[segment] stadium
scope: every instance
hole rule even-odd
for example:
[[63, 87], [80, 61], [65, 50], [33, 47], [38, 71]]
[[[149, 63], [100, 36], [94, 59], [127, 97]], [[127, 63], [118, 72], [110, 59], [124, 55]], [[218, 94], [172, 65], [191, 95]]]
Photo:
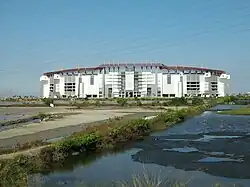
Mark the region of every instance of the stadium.
[[202, 97], [217, 96], [221, 97], [229, 94], [230, 76], [225, 71], [205, 68], [178, 66], [169, 66], [159, 63], [139, 63], [129, 64], [123, 63], [113, 64], [102, 64], [96, 67], [69, 69], [44, 73], [40, 78], [41, 88], [40, 92], [42, 98], [67, 98], [71, 97], [84, 98], [113, 98], [118, 97], [122, 98], [133, 97], [164, 97], [168, 98], [181, 97], [190, 97], [197, 96]]

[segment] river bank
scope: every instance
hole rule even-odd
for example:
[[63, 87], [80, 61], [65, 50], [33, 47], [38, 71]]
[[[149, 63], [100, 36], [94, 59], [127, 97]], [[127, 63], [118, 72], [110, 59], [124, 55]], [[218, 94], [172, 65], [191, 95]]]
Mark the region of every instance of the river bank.
[[[11, 186], [13, 179], [8, 175], [6, 171], [11, 170], [13, 173], [15, 181], [27, 182], [27, 176], [31, 173], [37, 171], [45, 171], [55, 163], [62, 163], [62, 160], [73, 154], [79, 154], [79, 152], [90, 153], [111, 150], [116, 148], [130, 141], [141, 139], [144, 136], [154, 131], [165, 129], [192, 116], [196, 115], [205, 110], [209, 106], [197, 106], [179, 110], [176, 111], [172, 110], [162, 113], [153, 119], [147, 120], [141, 118], [127, 121], [123, 121], [117, 118], [106, 123], [104, 125], [87, 128], [84, 132], [75, 134], [49, 146], [41, 150], [41, 152], [34, 157], [22, 156], [5, 161], [1, 161], [1, 166], [0, 170], [6, 172], [1, 172], [1, 177], [3, 180], [4, 184]], [[17, 167], [14, 172], [12, 167]]]
[[[22, 150], [36, 146], [40, 143], [42, 146], [46, 142], [54, 141], [54, 140], [69, 136], [74, 133], [83, 131], [89, 126], [94, 126], [101, 125], [110, 119], [117, 117], [125, 119], [123, 120], [139, 118], [145, 116], [149, 116], [154, 115], [162, 111], [157, 109], [133, 108], [127, 109], [126, 108], [120, 109], [112, 109], [112, 110], [105, 108], [98, 110], [82, 110], [68, 111], [73, 113], [76, 115], [65, 116], [61, 119], [57, 119], [53, 121], [43, 121], [39, 123], [32, 123], [14, 128], [6, 130], [0, 132], [0, 143], [1, 147], [0, 152], [3, 153], [9, 152], [12, 150], [19, 151], [17, 150]], [[180, 108], [173, 108], [178, 110]]]
[[[217, 109], [238, 108], [243, 106], [236, 106], [220, 105], [213, 108], [215, 111], [207, 111], [193, 117], [189, 118], [178, 124], [164, 130], [153, 133], [139, 141], [134, 141], [117, 150], [98, 154], [90, 152], [89, 154], [81, 153], [72, 155], [42, 172], [41, 171], [35, 174], [29, 175], [29, 186], [53, 187], [90, 186], [122, 186], [120, 185], [112, 185], [121, 182], [130, 182], [128, 186], [132, 187], [133, 177], [138, 176], [141, 183], [145, 184], [144, 175], [149, 175], [152, 183], [156, 178], [156, 181], [169, 182], [168, 184], [159, 186], [174, 186], [175, 183], [181, 183], [179, 186], [192, 187], [210, 187], [214, 186], [227, 187], [246, 187], [250, 185], [249, 164], [249, 155], [250, 137], [249, 116], [242, 116], [220, 115], [216, 114]], [[155, 186], [153, 185], [143, 185], [146, 186]]]

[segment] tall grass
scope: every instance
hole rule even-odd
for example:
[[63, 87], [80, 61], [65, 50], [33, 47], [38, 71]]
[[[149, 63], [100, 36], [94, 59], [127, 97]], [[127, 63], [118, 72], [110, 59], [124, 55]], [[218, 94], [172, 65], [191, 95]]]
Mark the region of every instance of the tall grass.
[[[132, 175], [132, 176], [131, 180], [125, 181], [115, 181], [111, 184], [105, 185], [95, 185], [95, 187], [105, 187], [103, 186], [112, 187], [191, 187], [194, 185], [190, 184], [190, 183], [196, 179], [191, 178], [191, 177], [187, 180], [186, 181], [182, 181], [174, 180], [167, 177], [169, 176], [163, 177], [161, 175], [156, 173], [154, 174], [147, 171], [146, 171], [141, 174], [136, 175]], [[211, 184], [211, 187], [243, 187], [245, 186], [234, 184], [234, 183], [227, 185], [226, 186], [219, 183], [218, 183]], [[81, 187], [88, 187], [88, 185], [81, 185]], [[204, 185], [200, 184], [201, 187]]]
[[[191, 182], [191, 178], [188, 180], [184, 182], [179, 181], [175, 180], [171, 180], [167, 177], [163, 179], [163, 178], [156, 174], [154, 175], [146, 173], [142, 173], [141, 175], [136, 175], [132, 176], [132, 180], [131, 181], [123, 182], [115, 182], [113, 185], [113, 187], [192, 187], [192, 185], [188, 184]], [[227, 185], [227, 187], [243, 187], [242, 185], [230, 184], [232, 185]], [[212, 184], [211, 187], [221, 187], [223, 186], [219, 183], [214, 183], [216, 184]], [[202, 187], [202, 183], [201, 186]]]

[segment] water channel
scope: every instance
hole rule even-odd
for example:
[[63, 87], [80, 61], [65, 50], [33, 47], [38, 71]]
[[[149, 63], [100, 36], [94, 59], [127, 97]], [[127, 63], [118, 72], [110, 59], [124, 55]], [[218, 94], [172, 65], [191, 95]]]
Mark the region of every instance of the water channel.
[[[218, 182], [223, 186], [249, 186], [250, 182], [250, 116], [241, 116], [219, 115], [211, 111], [207, 111], [202, 114], [175, 126], [165, 131], [155, 133], [141, 141], [135, 143], [128, 149], [116, 153], [112, 153], [100, 156], [94, 156], [84, 160], [82, 155], [73, 156], [66, 161], [61, 169], [55, 168], [54, 171], [50, 171], [45, 173], [35, 174], [30, 177], [30, 186], [54, 187], [59, 186], [71, 187], [72, 186], [80, 186], [84, 183], [90, 186], [94, 185], [111, 186], [112, 181], [130, 181], [133, 175], [147, 173], [162, 178], [162, 180], [177, 181], [187, 183], [191, 187], [210, 187]], [[216, 107], [223, 109], [240, 106], [221, 105]]]

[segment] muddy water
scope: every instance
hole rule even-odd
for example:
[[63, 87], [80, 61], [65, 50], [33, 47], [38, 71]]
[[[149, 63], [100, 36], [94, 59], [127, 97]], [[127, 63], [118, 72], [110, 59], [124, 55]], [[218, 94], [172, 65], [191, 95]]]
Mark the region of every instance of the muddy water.
[[[186, 183], [192, 187], [210, 187], [218, 182], [223, 186], [250, 186], [250, 116], [240, 116], [218, 115], [216, 113], [209, 111], [186, 121], [166, 131], [155, 133], [141, 141], [133, 144], [130, 149], [121, 152], [84, 159], [82, 155], [73, 156], [66, 161], [61, 168], [50, 172], [37, 174], [30, 177], [30, 186], [82, 186], [83, 183], [91, 186], [100, 184], [109, 186], [114, 181], [127, 181], [131, 180], [132, 175], [147, 173], [150, 175], [156, 175], [163, 180], [168, 180], [168, 183], [175, 181]], [[232, 106], [217, 106], [224, 109]]]

